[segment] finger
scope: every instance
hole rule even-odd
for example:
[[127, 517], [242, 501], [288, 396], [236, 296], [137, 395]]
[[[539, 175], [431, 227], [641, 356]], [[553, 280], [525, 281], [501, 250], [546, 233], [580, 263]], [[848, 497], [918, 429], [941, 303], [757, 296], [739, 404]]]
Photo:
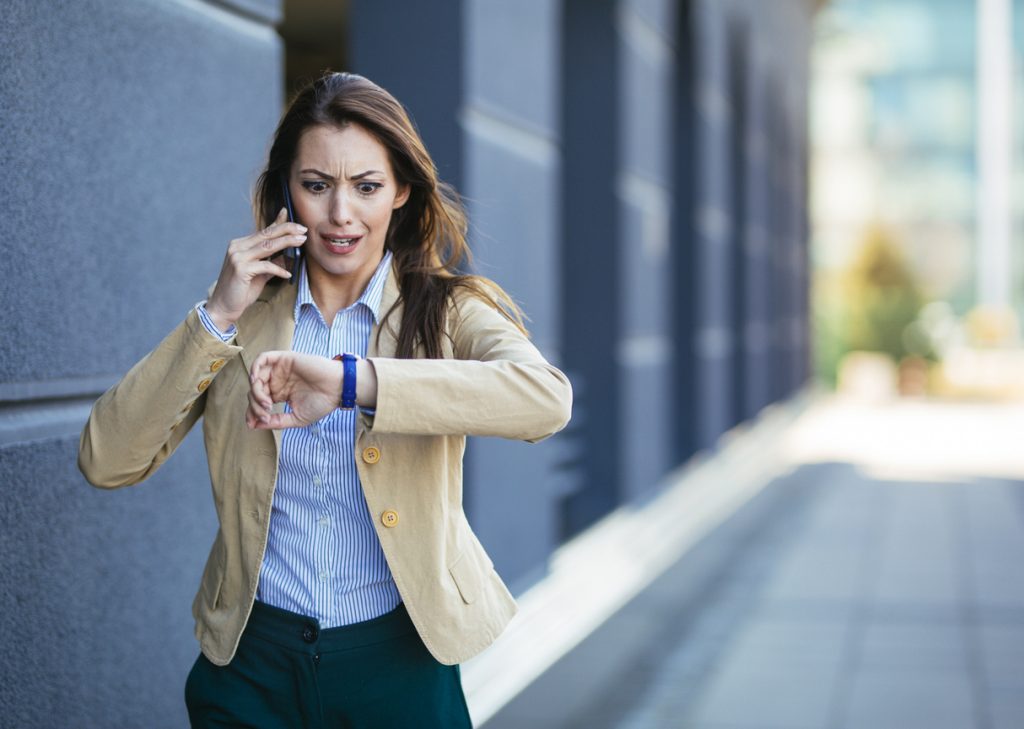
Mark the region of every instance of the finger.
[[256, 420], [264, 420], [270, 413], [270, 408], [263, 399], [254, 391], [250, 391], [247, 396], [248, 402], [247, 412], [251, 413]]
[[[264, 236], [260, 234], [253, 237], [245, 243], [243, 248], [245, 257], [249, 259], [266, 259], [280, 252], [289, 247], [301, 247], [307, 240], [306, 232], [291, 229], [278, 235]], [[295, 224], [287, 224], [290, 226]]]
[[298, 418], [294, 413], [273, 413], [265, 420], [258, 421], [255, 426], [256, 429], [266, 430], [267, 429], [281, 429], [297, 427], [303, 427], [307, 424]]
[[288, 279], [292, 277], [292, 274], [281, 266], [269, 261], [259, 261], [251, 264], [247, 272], [254, 276], [263, 275], [267, 275], [276, 276]]
[[255, 379], [251, 382], [251, 386], [248, 396], [252, 407], [258, 416], [263, 416], [269, 413], [273, 406], [273, 399], [269, 381], [264, 379]]
[[284, 400], [290, 393], [274, 391], [274, 381], [278, 383], [278, 390], [287, 381], [288, 363], [292, 353], [287, 351], [267, 351], [260, 354], [253, 363], [250, 372], [250, 379], [251, 391], [256, 393], [262, 404], [270, 408], [274, 400]]
[[284, 234], [299, 234], [307, 232], [307, 227], [299, 223], [286, 220], [286, 218], [282, 220], [280, 218], [252, 236], [256, 238], [266, 238]]

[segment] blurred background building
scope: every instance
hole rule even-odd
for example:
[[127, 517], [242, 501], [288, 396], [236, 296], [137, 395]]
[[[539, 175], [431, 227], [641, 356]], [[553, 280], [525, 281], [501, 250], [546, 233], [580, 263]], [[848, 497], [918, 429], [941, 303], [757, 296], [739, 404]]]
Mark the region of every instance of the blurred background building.
[[813, 188], [812, 208], [819, 375], [831, 381], [848, 353], [863, 350], [885, 352], [895, 363], [928, 361], [929, 378], [909, 388], [952, 395], [1020, 389], [1019, 324], [1024, 308], [1024, 195], [1024, 136], [1017, 131], [1024, 112], [1024, 6], [1020, 0], [843, 0], [829, 3], [817, 18], [812, 102]]

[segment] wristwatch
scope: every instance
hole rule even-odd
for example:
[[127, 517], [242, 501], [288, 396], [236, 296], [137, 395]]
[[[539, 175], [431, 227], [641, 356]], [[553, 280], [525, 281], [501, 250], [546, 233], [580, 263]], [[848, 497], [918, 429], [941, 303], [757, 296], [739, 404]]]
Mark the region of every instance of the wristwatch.
[[343, 362], [343, 376], [341, 398], [339, 408], [346, 410], [350, 410], [356, 407], [356, 363], [358, 359], [356, 355], [349, 353], [343, 353], [333, 357], [334, 360]]

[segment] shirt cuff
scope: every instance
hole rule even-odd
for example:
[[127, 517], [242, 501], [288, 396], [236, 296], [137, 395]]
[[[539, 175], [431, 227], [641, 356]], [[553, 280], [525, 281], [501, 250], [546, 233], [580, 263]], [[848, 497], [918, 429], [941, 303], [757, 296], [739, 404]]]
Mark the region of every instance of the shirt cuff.
[[236, 325], [231, 325], [227, 331], [223, 332], [216, 326], [206, 310], [205, 305], [205, 300], [196, 304], [195, 308], [202, 324], [207, 331], [215, 337], [226, 343], [230, 341], [235, 337], [237, 330]]

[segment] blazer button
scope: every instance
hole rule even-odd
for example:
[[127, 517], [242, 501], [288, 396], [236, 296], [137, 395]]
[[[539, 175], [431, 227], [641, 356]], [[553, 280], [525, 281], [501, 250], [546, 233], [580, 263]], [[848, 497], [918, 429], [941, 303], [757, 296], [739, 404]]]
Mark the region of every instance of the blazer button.
[[216, 359], [210, 363], [210, 371], [214, 373], [218, 372], [225, 364], [225, 359]]
[[212, 381], [208, 377], [199, 382], [197, 388], [199, 392], [204, 392], [210, 385]]
[[392, 510], [383, 511], [382, 518], [382, 522], [385, 527], [392, 528], [398, 524], [399, 518], [398, 513]]
[[379, 449], [373, 446], [369, 446], [362, 451], [362, 459], [368, 464], [375, 464], [380, 460], [381, 454]]

